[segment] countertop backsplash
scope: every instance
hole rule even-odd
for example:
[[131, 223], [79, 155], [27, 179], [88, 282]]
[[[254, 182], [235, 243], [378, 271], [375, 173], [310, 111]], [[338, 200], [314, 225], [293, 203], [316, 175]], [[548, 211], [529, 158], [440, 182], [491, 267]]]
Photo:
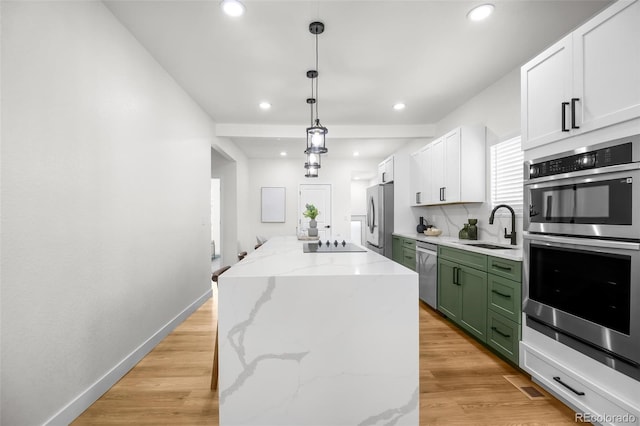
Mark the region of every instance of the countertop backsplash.
[[[477, 239], [505, 244], [509, 244], [509, 239], [504, 238], [504, 229], [507, 228], [507, 232], [511, 232], [511, 216], [508, 210], [502, 208], [496, 212], [495, 220], [493, 225], [489, 225], [489, 219], [492, 209], [490, 203], [484, 203], [480, 204], [458, 204], [438, 206], [422, 207], [416, 207], [412, 209], [416, 220], [411, 231], [415, 233], [415, 228], [419, 222], [419, 217], [423, 216], [427, 224], [443, 230], [442, 235], [453, 237], [457, 237], [464, 224], [468, 223], [468, 219], [477, 219], [478, 234]], [[521, 247], [523, 239], [523, 220], [522, 215], [516, 215], [516, 230], [517, 244]]]

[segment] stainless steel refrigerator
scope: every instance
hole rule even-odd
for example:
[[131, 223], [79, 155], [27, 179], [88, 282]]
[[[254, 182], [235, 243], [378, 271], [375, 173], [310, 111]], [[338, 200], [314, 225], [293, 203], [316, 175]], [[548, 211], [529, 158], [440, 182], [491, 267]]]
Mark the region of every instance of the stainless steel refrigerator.
[[392, 182], [387, 184], [380, 184], [367, 188], [366, 244], [366, 247], [371, 250], [383, 255], [388, 258], [392, 259], [392, 238], [394, 219], [394, 188]]

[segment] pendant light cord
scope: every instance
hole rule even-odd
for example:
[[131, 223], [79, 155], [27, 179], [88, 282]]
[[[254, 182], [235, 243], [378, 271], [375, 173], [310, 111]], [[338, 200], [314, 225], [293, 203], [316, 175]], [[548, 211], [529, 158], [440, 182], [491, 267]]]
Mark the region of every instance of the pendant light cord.
[[320, 123], [319, 122], [319, 118], [318, 105], [319, 101], [318, 90], [319, 70], [318, 65], [318, 34], [315, 34], [315, 56], [316, 64], [315, 68], [317, 72], [317, 75], [315, 79], [316, 89], [315, 88], [316, 95], [315, 93], [316, 101], [315, 103], [316, 107], [316, 124]]

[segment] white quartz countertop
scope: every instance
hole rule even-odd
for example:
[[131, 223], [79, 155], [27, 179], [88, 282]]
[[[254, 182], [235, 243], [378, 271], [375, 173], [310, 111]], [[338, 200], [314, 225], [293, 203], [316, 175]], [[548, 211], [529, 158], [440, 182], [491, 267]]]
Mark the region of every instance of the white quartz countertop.
[[310, 241], [301, 241], [292, 235], [271, 238], [257, 250], [251, 253], [240, 262], [236, 263], [231, 269], [224, 273], [224, 277], [294, 276], [337, 276], [360, 275], [415, 275], [415, 272], [385, 257], [364, 248], [365, 252], [319, 253], [303, 253], [303, 244]]
[[[459, 238], [447, 236], [427, 236], [423, 234], [394, 232], [393, 235], [420, 241], [429, 242], [434, 244], [447, 246], [460, 249], [516, 261], [523, 261], [523, 250], [522, 246], [511, 246], [507, 244], [486, 240], [460, 240]], [[483, 243], [505, 247], [505, 249], [489, 249], [471, 246], [468, 244], [476, 244]]]

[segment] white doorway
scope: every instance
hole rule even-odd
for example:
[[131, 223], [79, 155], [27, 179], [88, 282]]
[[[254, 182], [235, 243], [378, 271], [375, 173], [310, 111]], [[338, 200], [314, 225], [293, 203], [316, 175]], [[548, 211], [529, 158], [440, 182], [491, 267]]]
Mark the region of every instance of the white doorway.
[[220, 264], [221, 252], [222, 247], [221, 242], [221, 197], [220, 178], [211, 178], [211, 249], [212, 271], [218, 269]]
[[320, 214], [316, 217], [318, 232], [318, 236], [323, 240], [332, 239], [331, 216], [331, 184], [301, 184], [299, 188], [298, 219], [298, 228], [301, 232], [306, 233], [309, 226], [309, 219], [303, 216], [306, 204], [313, 204], [318, 210]]

